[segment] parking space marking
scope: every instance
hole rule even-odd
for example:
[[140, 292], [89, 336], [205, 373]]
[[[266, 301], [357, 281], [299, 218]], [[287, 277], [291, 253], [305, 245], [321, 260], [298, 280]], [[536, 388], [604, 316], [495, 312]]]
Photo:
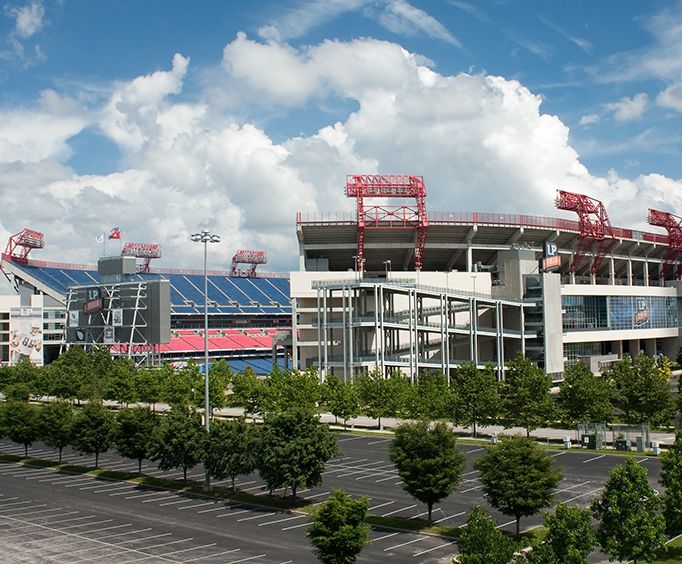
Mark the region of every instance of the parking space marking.
[[483, 487], [482, 483], [481, 485], [476, 486], [463, 490], [460, 491], [460, 493], [466, 493], [479, 489]]
[[592, 482], [591, 480], [587, 480], [587, 481], [559, 490], [554, 493], [556, 494], [561, 493], [572, 490], [579, 487], [586, 485]]
[[427, 537], [426, 536], [422, 537], [418, 537], [415, 539], [410, 540], [400, 544], [389, 547], [384, 549], [384, 553], [385, 552], [392, 550], [418, 542], [429, 539], [431, 537]]
[[375, 461], [370, 463], [366, 463], [360, 466], [356, 466], [352, 471], [336, 475], [337, 478], [342, 478], [346, 477], [360, 473], [365, 473], [373, 471], [378, 468], [371, 468], [371, 466], [379, 464], [379, 468], [387, 466], [386, 461]]
[[380, 439], [380, 440], [369, 442], [368, 441], [368, 445], [372, 445], [379, 444], [384, 442], [388, 442], [392, 439]]
[[471, 454], [477, 452], [484, 451], [485, 449], [485, 447], [482, 447], [474, 449], [466, 451], [464, 452], [467, 454]]
[[388, 477], [377, 480], [375, 480], [375, 483], [378, 483], [393, 479], [395, 479], [396, 476], [388, 476]]
[[[11, 515], [14, 517], [30, 515], [34, 515], [42, 513], [61, 510], [63, 508], [61, 507], [57, 507], [59, 508], [54, 508], [46, 509], [35, 511], [30, 511], [22, 513], [15, 513]], [[34, 506], [35, 507], [42, 507], [46, 505], [47, 504], [41, 504]]]
[[398, 532], [394, 532], [376, 538], [371, 540], [370, 542], [376, 542], [395, 536], [399, 534]]
[[2, 503], [0, 506], [0, 511], [4, 511], [5, 508], [10, 506], [19, 505], [31, 504], [33, 500], [25, 500], [21, 501], [12, 501], [8, 503]]
[[151, 530], [151, 526], [143, 529], [135, 529], [135, 530], [112, 534], [99, 537], [100, 540], [110, 538], [114, 538], [118, 537], [123, 536], [149, 531]]
[[250, 509], [244, 509], [244, 510], [218, 515], [217, 514], [216, 518], [221, 518], [230, 516], [234, 516], [240, 514], [247, 513], [253, 511]]
[[413, 555], [413, 557], [417, 557], [442, 548], [455, 544], [455, 541], [446, 543], [418, 552]]
[[354, 440], [363, 439], [367, 437], [359, 436], [350, 436], [352, 437], [347, 437], [343, 439], [340, 439], [336, 442], [345, 442]]
[[504, 523], [495, 527], [498, 529], [516, 523], [516, 520], [511, 520], [511, 521]]
[[186, 503], [190, 503], [195, 500], [191, 499], [184, 499], [176, 500], [159, 504], [159, 507], [162, 507], [172, 505], [182, 504]]
[[[221, 505], [221, 506], [209, 509], [202, 510], [197, 512], [199, 514], [217, 511], [224, 510], [229, 508], [229, 506], [225, 506]], [[218, 503], [220, 502], [215, 502]]]
[[219, 502], [211, 501], [207, 501], [209, 502], [204, 502], [197, 504], [188, 506], [180, 507], [178, 509], [179, 511], [193, 508], [198, 507], [200, 507], [208, 505], [212, 505]]
[[276, 512], [268, 512], [263, 514], [247, 517], [242, 518], [237, 520], [239, 522], [252, 520], [259, 519], [272, 515], [276, 514]]
[[184, 564], [187, 564], [191, 562], [195, 562], [209, 558], [217, 558], [217, 557], [241, 551], [238, 547], [237, 549], [233, 549], [222, 552], [217, 554], [209, 555], [205, 555], [200, 557], [187, 560], [183, 560]]
[[564, 501], [564, 503], [568, 503], [575, 500], [588, 495], [598, 492], [603, 489], [604, 489], [604, 486], [598, 488], [584, 493], [573, 497]]
[[413, 504], [413, 505], [395, 510], [388, 513], [381, 514], [382, 517], [388, 516], [404, 511], [411, 509], [416, 507], [416, 504]]
[[331, 492], [323, 492], [309, 496], [305, 496], [303, 499], [309, 500], [310, 499], [314, 499], [322, 496], [327, 495]]
[[262, 554], [258, 555], [245, 558], [239, 560], [229, 561], [229, 563], [227, 564], [235, 564], [252, 560], [265, 557], [267, 555], [265, 554]]
[[371, 507], [368, 508], [368, 511], [370, 511], [395, 503], [395, 501], [390, 501], [385, 503]]
[[305, 523], [282, 528], [281, 530], [284, 531], [295, 529], [308, 526], [311, 524], [308, 522]]
[[295, 520], [303, 518], [308, 517], [307, 515], [296, 515], [298, 516], [289, 517], [277, 520], [271, 521], [266, 522], [258, 524], [259, 527], [288, 521]]
[[177, 554], [211, 547], [216, 546], [217, 543], [209, 543], [211, 544], [202, 545], [188, 548], [175, 551], [169, 553], [165, 553], [160, 556], [165, 557], [166, 557]]
[[467, 512], [465, 511], [463, 511], [452, 515], [446, 516], [440, 519], [434, 521], [434, 523], [439, 523], [448, 519], [455, 518], [463, 515]]
[[597, 460], [598, 460], [607, 456], [604, 454], [598, 456], [582, 461], [583, 464]]
[[555, 453], [550, 456], [552, 457], [558, 457], [567, 454], [568, 451], [560, 451], [562, 452]]

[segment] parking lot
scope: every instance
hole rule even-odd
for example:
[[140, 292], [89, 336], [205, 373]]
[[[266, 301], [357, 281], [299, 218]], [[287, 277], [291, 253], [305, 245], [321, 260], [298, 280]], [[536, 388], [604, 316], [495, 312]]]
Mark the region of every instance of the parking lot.
[[[67, 554], [70, 562], [247, 562], [315, 562], [306, 533], [308, 516], [200, 498], [128, 483], [95, 479], [89, 476], [67, 474], [3, 462], [0, 466], [0, 551], [3, 561], [22, 562], [58, 562]], [[388, 457], [389, 438], [342, 434], [338, 438], [341, 455], [327, 463], [322, 486], [300, 492], [301, 497], [317, 502], [325, 500], [333, 488], [342, 487], [353, 495], [369, 496], [371, 513], [413, 519], [425, 517], [426, 508], [403, 491], [400, 480]], [[599, 494], [610, 469], [623, 461], [621, 457], [585, 451], [562, 451], [550, 452], [565, 473], [556, 496], [556, 500], [586, 505]], [[447, 539], [425, 535], [375, 529], [372, 533], [372, 543], [362, 552], [360, 561], [392, 560], [398, 562], [448, 562], [456, 552], [456, 545]], [[486, 505], [473, 462], [485, 452], [484, 446], [462, 445], [467, 461], [461, 483], [454, 494], [433, 508], [434, 521], [451, 525], [464, 524], [472, 505]], [[101, 465], [109, 469], [135, 471], [137, 462], [119, 458], [114, 451], [101, 455]], [[259, 496], [269, 493], [256, 473], [237, 481], [239, 488]], [[652, 485], [656, 488], [660, 469], [659, 459], [642, 457], [637, 460], [648, 468]], [[56, 459], [54, 450], [36, 444], [29, 453], [36, 458]], [[179, 478], [182, 472], [163, 472], [147, 462], [142, 471], [160, 477]], [[514, 530], [514, 519], [491, 510], [501, 529]], [[69, 452], [65, 456], [64, 462], [87, 465], [92, 458]], [[1, 441], [0, 452], [23, 454], [23, 446]], [[540, 516], [521, 520], [523, 529], [541, 522]], [[189, 476], [200, 481], [203, 476], [203, 470], [196, 467]]]

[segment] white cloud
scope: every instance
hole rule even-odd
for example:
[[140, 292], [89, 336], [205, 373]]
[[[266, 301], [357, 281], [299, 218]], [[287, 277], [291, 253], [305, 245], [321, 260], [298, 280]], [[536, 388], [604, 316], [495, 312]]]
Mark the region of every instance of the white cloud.
[[591, 125], [600, 121], [600, 117], [598, 114], [593, 113], [582, 116], [579, 121], [579, 124], [585, 126]]
[[670, 85], [658, 94], [656, 101], [659, 106], [677, 111], [682, 113], [682, 83], [678, 82]]
[[15, 34], [20, 38], [25, 39], [29, 38], [39, 31], [45, 24], [44, 18], [45, 14], [44, 6], [41, 2], [35, 1], [27, 5], [19, 7], [13, 6], [9, 6], [5, 8], [6, 13], [11, 17], [15, 19]]
[[462, 47], [460, 42], [444, 25], [424, 11], [413, 6], [404, 0], [387, 0], [378, 10], [370, 9], [370, 13], [375, 13], [376, 20], [387, 29], [399, 35], [416, 35], [423, 34], [429, 37], [443, 41], [457, 47]]
[[352, 100], [352, 110], [335, 123], [324, 124], [315, 134], [274, 141], [265, 128], [231, 114], [237, 106], [215, 108], [206, 94], [193, 101], [183, 96], [183, 84], [190, 69], [188, 59], [176, 54], [169, 70], [161, 70], [117, 84], [103, 108], [94, 108], [102, 133], [119, 146], [126, 157], [118, 173], [81, 176], [61, 163], [68, 153], [68, 140], [94, 121], [75, 101], [48, 92], [35, 107], [5, 113], [0, 121], [0, 134], [16, 153], [11, 162], [0, 161], [0, 197], [4, 205], [0, 237], [28, 226], [44, 231], [49, 245], [38, 255], [46, 259], [77, 261], [93, 260], [99, 251], [93, 236], [119, 224], [125, 240], [161, 242], [164, 252], [163, 265], [195, 266], [201, 263], [201, 247], [190, 243], [187, 235], [204, 226], [223, 236], [223, 243], [208, 255], [212, 267], [227, 267], [235, 248], [266, 248], [273, 269], [296, 268], [295, 211], [347, 210], [351, 215], [355, 204], [343, 194], [345, 175], [352, 172], [411, 173], [425, 175], [429, 210], [493, 211], [571, 217], [554, 209], [553, 200], [557, 188], [589, 194], [605, 201], [615, 226], [644, 227], [646, 205], [682, 209], [682, 183], [656, 174], [629, 179], [614, 172], [605, 177], [591, 175], [569, 142], [569, 129], [556, 117], [542, 112], [542, 99], [517, 81], [483, 74], [443, 75], [420, 64], [419, 58], [395, 44], [374, 40], [328, 41], [299, 50], [282, 43], [251, 41], [241, 34], [225, 47], [224, 68], [230, 87], [243, 98], [238, 105], [256, 113], [266, 103], [285, 111], [334, 96]]
[[617, 121], [624, 122], [640, 119], [648, 107], [648, 97], [646, 93], [639, 93], [632, 97], [622, 97], [619, 102], [610, 103], [605, 105], [606, 109], [614, 112], [614, 116]]

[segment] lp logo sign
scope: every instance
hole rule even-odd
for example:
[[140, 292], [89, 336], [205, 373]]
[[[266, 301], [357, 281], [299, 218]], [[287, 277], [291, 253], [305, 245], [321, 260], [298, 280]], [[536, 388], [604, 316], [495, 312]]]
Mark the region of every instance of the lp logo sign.
[[558, 248], [556, 244], [548, 242], [545, 242], [544, 247], [544, 257], [547, 258], [551, 257], [556, 256], [558, 252]]

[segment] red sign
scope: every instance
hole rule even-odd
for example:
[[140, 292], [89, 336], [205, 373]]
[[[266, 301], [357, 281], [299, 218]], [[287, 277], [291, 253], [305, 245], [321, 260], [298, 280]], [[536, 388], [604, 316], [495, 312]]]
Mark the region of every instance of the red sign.
[[83, 312], [86, 314], [92, 313], [101, 310], [103, 306], [103, 301], [101, 297], [97, 299], [93, 300], [83, 303]]
[[561, 265], [561, 258], [558, 254], [557, 255], [542, 259], [542, 267], [543, 271], [553, 270], [559, 268]]

